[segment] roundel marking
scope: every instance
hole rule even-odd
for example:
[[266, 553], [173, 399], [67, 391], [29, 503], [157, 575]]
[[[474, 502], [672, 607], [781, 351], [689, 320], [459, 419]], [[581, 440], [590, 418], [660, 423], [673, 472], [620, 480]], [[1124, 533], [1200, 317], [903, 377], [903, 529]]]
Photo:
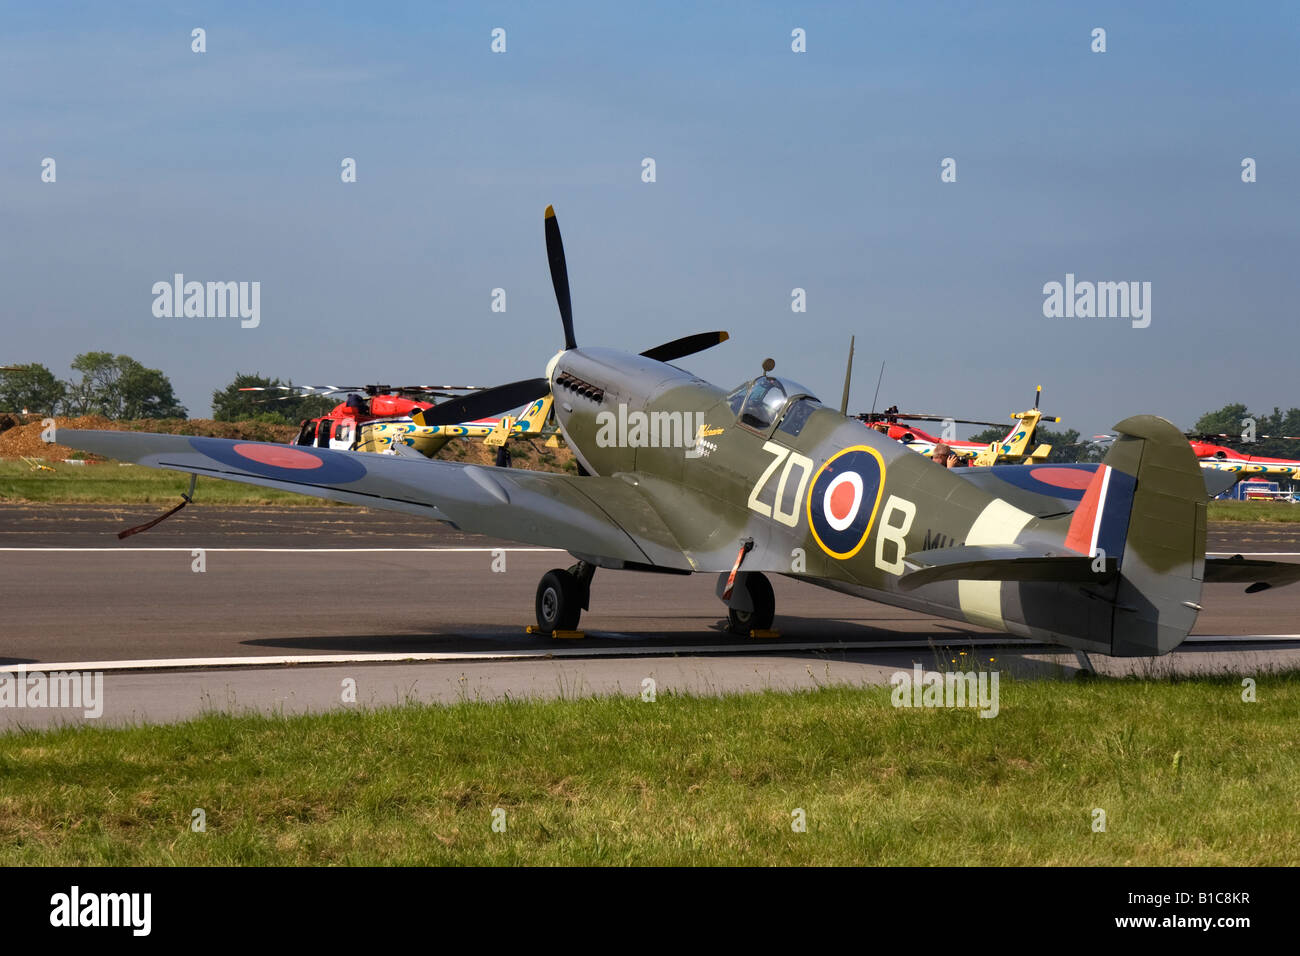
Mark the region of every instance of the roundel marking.
[[1029, 473], [1031, 477], [1038, 481], [1060, 488], [1076, 490], [1086, 490], [1091, 482], [1093, 475], [1091, 470], [1065, 468], [1045, 466], [1033, 468]]
[[862, 477], [854, 472], [845, 472], [832, 479], [823, 496], [823, 510], [827, 523], [836, 531], [843, 531], [850, 526], [860, 508], [863, 489]]
[[321, 459], [310, 453], [287, 447], [245, 443], [234, 445], [233, 451], [240, 456], [261, 464], [282, 468], [299, 469], [313, 469], [321, 467], [322, 463]]
[[807, 502], [807, 512], [810, 530], [817, 544], [830, 556], [840, 560], [852, 558], [861, 550], [873, 526], [885, 484], [885, 464], [879, 452], [867, 446], [859, 445], [844, 449], [829, 458], [816, 473], [810, 484]]
[[365, 456], [338, 451], [317, 450], [306, 446], [296, 447], [244, 442], [196, 436], [188, 440], [192, 448], [211, 459], [244, 472], [273, 479], [324, 485], [343, 484], [358, 480], [367, 474], [367, 468], [358, 458]]

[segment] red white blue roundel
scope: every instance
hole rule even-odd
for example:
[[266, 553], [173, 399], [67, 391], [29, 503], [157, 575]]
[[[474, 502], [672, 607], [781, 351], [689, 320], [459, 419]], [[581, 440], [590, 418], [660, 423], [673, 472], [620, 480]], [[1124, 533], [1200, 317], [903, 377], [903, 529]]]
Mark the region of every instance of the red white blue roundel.
[[188, 441], [195, 450], [221, 463], [261, 477], [317, 485], [332, 485], [352, 482], [367, 474], [367, 469], [362, 463], [346, 453], [303, 446], [278, 445], [254, 442], [243, 442], [204, 437], [193, 437]]
[[856, 555], [868, 537], [876, 514], [884, 484], [884, 462], [878, 452], [866, 446], [853, 446], [834, 455], [819, 469], [811, 484], [807, 505], [809, 526], [818, 545], [830, 556], [843, 560]]

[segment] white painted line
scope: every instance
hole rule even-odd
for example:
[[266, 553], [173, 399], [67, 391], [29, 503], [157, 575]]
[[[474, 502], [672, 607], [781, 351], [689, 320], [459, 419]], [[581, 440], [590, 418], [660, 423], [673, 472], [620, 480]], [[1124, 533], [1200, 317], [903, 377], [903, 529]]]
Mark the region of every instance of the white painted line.
[[[805, 642], [793, 643], [756, 639], [750, 644], [678, 645], [522, 648], [503, 651], [465, 651], [323, 655], [270, 655], [235, 657], [158, 659], [35, 663], [0, 667], [0, 673], [21, 673], [63, 671], [108, 671], [239, 668], [313, 664], [364, 664], [377, 663], [495, 661], [559, 658], [670, 656], [701, 654], [762, 654], [769, 651], [893, 650], [928, 649], [932, 646], [1031, 647], [1047, 653], [1071, 654], [1069, 649], [1021, 638], [987, 636], [974, 637], [957, 633], [949, 640], [924, 639], [839, 642]], [[1202, 644], [1300, 641], [1300, 634], [1283, 635], [1198, 635], [1187, 638], [1184, 643]]]
[[115, 553], [182, 552], [189, 553], [195, 550], [224, 553], [238, 552], [293, 553], [326, 553], [459, 552], [490, 553], [501, 551], [514, 553], [543, 552], [560, 552], [564, 549], [553, 548], [507, 547], [500, 548], [478, 547], [339, 548], [266, 548], [212, 547], [194, 546], [187, 547], [0, 547], [0, 551], [9, 552], [39, 551], [46, 552], [108, 552]]
[[1300, 552], [1248, 552], [1227, 551], [1223, 552], [1207, 552], [1207, 556], [1233, 555], [1240, 554], [1244, 557], [1286, 556], [1300, 556]]
[[1300, 641], [1300, 634], [1268, 634], [1266, 635], [1192, 635], [1185, 639], [1184, 643], [1221, 643], [1244, 642], [1269, 642]]

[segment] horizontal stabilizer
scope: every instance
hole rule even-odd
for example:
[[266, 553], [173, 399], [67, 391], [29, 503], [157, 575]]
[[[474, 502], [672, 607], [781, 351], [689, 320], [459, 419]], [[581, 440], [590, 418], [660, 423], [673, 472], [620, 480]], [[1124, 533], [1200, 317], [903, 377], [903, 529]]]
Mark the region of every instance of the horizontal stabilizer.
[[1250, 583], [1245, 592], [1254, 593], [1274, 587], [1284, 586], [1300, 581], [1300, 563], [1294, 563], [1247, 559], [1240, 555], [1235, 555], [1229, 558], [1211, 557], [1206, 558], [1204, 579], [1206, 583]]
[[1205, 482], [1208, 498], [1216, 498], [1231, 488], [1246, 475], [1240, 472], [1231, 472], [1214, 469], [1203, 469], [1202, 474]]
[[[971, 546], [930, 550], [909, 554], [905, 560], [907, 566], [917, 568], [899, 578], [900, 590], [909, 591], [933, 582], [955, 580], [1067, 582], [1106, 582], [1117, 572], [1117, 559], [1113, 556], [1096, 559], [1085, 556], [1052, 552], [1019, 545], [999, 545], [995, 546]], [[1103, 569], [1099, 571], [1094, 568], [1100, 559]]]

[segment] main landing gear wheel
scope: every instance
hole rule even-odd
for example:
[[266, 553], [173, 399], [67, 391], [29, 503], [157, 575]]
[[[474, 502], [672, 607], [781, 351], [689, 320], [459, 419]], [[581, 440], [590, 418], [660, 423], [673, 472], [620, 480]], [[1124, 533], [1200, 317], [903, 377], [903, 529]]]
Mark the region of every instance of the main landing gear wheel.
[[775, 604], [774, 592], [770, 583], [762, 573], [750, 573], [744, 577], [743, 581], [753, 607], [754, 611], [744, 611], [733, 608], [728, 608], [728, 630], [734, 634], [747, 636], [754, 630], [762, 631], [771, 629], [774, 620]]
[[535, 606], [538, 628], [542, 633], [550, 634], [556, 631], [572, 631], [577, 629], [581, 614], [588, 604], [590, 583], [595, 570], [594, 566], [581, 562], [568, 569], [552, 569], [543, 576], [537, 590]]

